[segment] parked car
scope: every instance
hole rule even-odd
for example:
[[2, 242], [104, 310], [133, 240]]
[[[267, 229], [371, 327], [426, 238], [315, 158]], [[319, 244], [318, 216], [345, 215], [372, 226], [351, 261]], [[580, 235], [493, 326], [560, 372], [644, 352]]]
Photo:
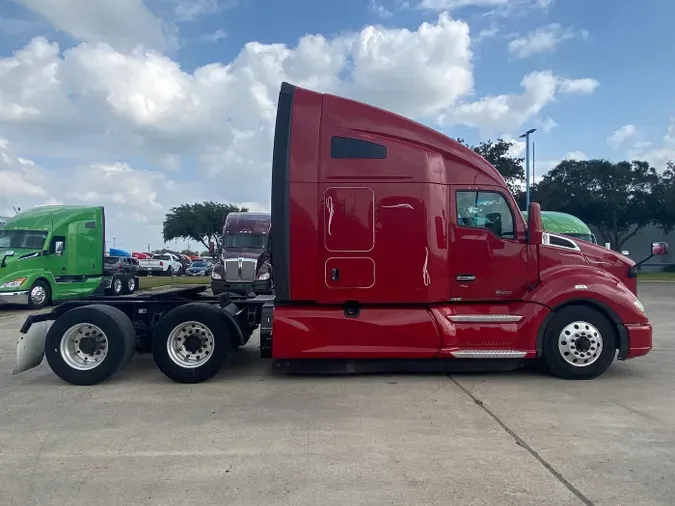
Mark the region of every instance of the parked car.
[[193, 261], [193, 262], [186, 270], [186, 276], [210, 276], [212, 271], [212, 266], [207, 262], [202, 260]]
[[104, 256], [104, 272], [111, 274], [118, 272], [130, 272], [137, 273], [139, 269], [139, 263], [138, 259], [132, 257]]
[[153, 255], [151, 259], [139, 259], [139, 273], [143, 274], [168, 275], [168, 276], [181, 274], [184, 268], [179, 256], [172, 253], [165, 253]]

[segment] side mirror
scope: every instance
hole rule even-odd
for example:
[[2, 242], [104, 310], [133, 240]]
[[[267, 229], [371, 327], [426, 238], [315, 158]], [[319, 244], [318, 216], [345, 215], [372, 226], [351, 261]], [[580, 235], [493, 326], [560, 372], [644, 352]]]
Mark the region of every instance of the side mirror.
[[6, 267], [6, 258], [9, 257], [13, 257], [15, 254], [15, 252], [11, 250], [4, 252], [4, 254], [2, 260], [0, 263], [0, 267]]
[[652, 256], [664, 256], [668, 254], [668, 244], [665, 242], [653, 242], [651, 245], [651, 252]]
[[538, 245], [542, 243], [543, 233], [543, 227], [540, 204], [531, 201], [528, 212], [528, 225], [527, 234], [528, 244], [533, 245]]
[[55, 255], [58, 256], [62, 256], [63, 254], [64, 246], [64, 242], [62, 241], [57, 241], [55, 244]]

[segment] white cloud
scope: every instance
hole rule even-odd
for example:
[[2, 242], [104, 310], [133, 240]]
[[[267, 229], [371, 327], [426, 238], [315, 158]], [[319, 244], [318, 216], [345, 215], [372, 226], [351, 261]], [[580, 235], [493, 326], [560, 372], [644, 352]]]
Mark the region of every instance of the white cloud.
[[[554, 75], [551, 71], [537, 71], [526, 75], [520, 83], [524, 90], [521, 94], [507, 94], [485, 97], [474, 102], [460, 104], [446, 113], [441, 115], [439, 121], [443, 124], [461, 124], [473, 126], [479, 129], [487, 135], [494, 135], [494, 132], [507, 131], [512, 131], [521, 127], [528, 121], [536, 117], [546, 105], [555, 100], [557, 93], [591, 93], [599, 83], [592, 79], [571, 80]], [[543, 125], [552, 126], [550, 118]]]
[[232, 6], [233, 2], [230, 2], [226, 5], [217, 0], [168, 0], [174, 4], [174, 19], [178, 22], [184, 22], [193, 21], [202, 16], [207, 15], [214, 14], [227, 8]]
[[518, 37], [510, 41], [508, 45], [509, 52], [516, 58], [526, 58], [540, 53], [553, 52], [562, 41], [574, 38], [576, 35], [583, 36], [588, 32], [578, 33], [571, 29], [563, 29], [560, 24], [554, 23], [546, 26], [535, 29], [524, 36]]
[[568, 160], [587, 160], [588, 156], [582, 151], [572, 151], [567, 153], [563, 159]]
[[560, 82], [560, 93], [581, 94], [592, 94], [599, 85], [597, 80], [590, 78], [583, 78], [581, 79], [565, 79]]
[[14, 0], [18, 3], [44, 18], [56, 29], [66, 33], [77, 41], [104, 42], [119, 50], [128, 50], [139, 44], [161, 50], [169, 48], [174, 42], [170, 34], [170, 27], [148, 9], [142, 0]]
[[663, 138], [663, 142], [655, 146], [653, 142], [641, 141], [634, 142], [626, 152], [627, 159], [634, 159], [645, 160], [658, 170], [663, 170], [667, 167], [667, 162], [675, 162], [675, 118], [672, 118], [670, 123], [667, 128], [667, 131]]
[[218, 41], [227, 37], [227, 33], [222, 29], [219, 29], [212, 33], [202, 34], [198, 39], [204, 42], [210, 42], [214, 43]]
[[[54, 201], [73, 203], [95, 202], [106, 205], [108, 216], [124, 216], [113, 233], [131, 249], [160, 241], [161, 220], [170, 206], [209, 199], [232, 203], [248, 202], [251, 208], [268, 209], [272, 142], [279, 85], [283, 80], [312, 89], [356, 98], [418, 119], [441, 119], [447, 124], [473, 125], [483, 131], [516, 132], [524, 122], [538, 120], [539, 112], [561, 92], [582, 92], [584, 87], [546, 71], [531, 73], [522, 80], [523, 92], [469, 101], [474, 89], [471, 43], [468, 25], [442, 12], [436, 21], [424, 23], [414, 30], [370, 26], [331, 38], [318, 35], [303, 36], [295, 46], [249, 42], [230, 63], [210, 63], [189, 72], [160, 51], [132, 44], [140, 39], [133, 32], [124, 42], [102, 42], [106, 37], [95, 35], [89, 40], [64, 51], [40, 36], [0, 62], [0, 130], [9, 141], [6, 169], [22, 207]], [[19, 162], [49, 159], [49, 167]], [[70, 30], [84, 26], [70, 19]], [[131, 0], [122, 0], [119, 5], [133, 6]], [[127, 219], [139, 226], [124, 225]]]
[[553, 0], [418, 0], [417, 5], [418, 9], [437, 11], [455, 11], [466, 8], [474, 8], [488, 11], [482, 16], [489, 17], [507, 17], [523, 13], [528, 9], [546, 9], [552, 5]]
[[630, 138], [636, 135], [636, 128], [633, 124], [629, 124], [621, 127], [611, 134], [607, 139], [608, 144], [615, 149], [619, 148]]
[[384, 5], [383, 3], [378, 0], [370, 0], [368, 5], [368, 9], [374, 14], [380, 17], [385, 18], [391, 17], [393, 14], [392, 10]]

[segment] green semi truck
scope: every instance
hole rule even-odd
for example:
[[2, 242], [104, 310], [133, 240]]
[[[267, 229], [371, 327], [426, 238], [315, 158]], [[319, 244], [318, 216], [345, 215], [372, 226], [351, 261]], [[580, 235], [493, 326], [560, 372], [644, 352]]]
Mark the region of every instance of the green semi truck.
[[104, 260], [105, 250], [105, 216], [103, 207], [67, 206], [43, 206], [26, 211], [8, 219], [0, 231], [0, 303], [25, 305], [35, 309], [67, 300], [87, 297], [93, 295], [132, 293], [138, 285], [138, 277], [132, 273], [106, 271]]
[[[543, 230], [550, 233], [567, 235], [573, 238], [584, 240], [592, 243], [597, 244], [597, 239], [590, 229], [583, 221], [576, 217], [566, 213], [551, 211], [541, 211]], [[527, 211], [520, 211], [527, 223]]]

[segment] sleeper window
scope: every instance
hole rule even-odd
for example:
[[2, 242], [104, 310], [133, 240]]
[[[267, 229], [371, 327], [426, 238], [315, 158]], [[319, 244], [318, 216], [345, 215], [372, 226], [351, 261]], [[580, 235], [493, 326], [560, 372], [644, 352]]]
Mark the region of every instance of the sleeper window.
[[456, 195], [457, 217], [458, 225], [464, 227], [488, 229], [497, 236], [508, 239], [515, 239], [514, 221], [512, 212], [505, 197], [501, 193], [484, 191], [457, 191]]

